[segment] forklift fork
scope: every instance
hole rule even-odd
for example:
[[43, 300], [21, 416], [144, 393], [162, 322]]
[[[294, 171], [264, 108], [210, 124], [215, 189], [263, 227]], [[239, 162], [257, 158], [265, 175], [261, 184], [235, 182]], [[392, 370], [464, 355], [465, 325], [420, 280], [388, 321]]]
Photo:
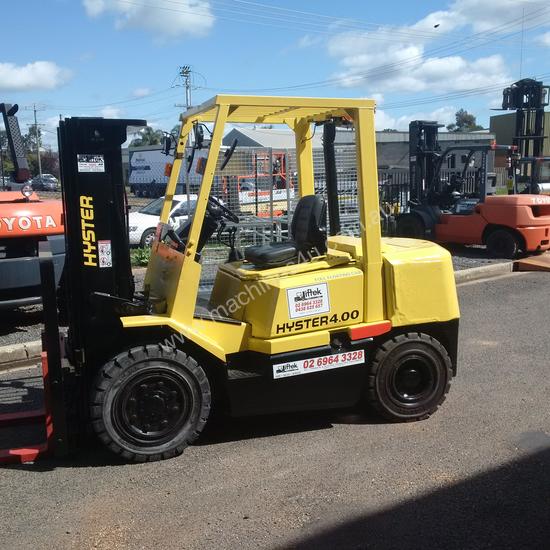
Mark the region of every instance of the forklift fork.
[[41, 249], [41, 256], [39, 260], [42, 292], [42, 298], [45, 330], [42, 335], [42, 343], [41, 366], [43, 385], [43, 403], [42, 407], [15, 412], [0, 413], [0, 433], [4, 430], [17, 426], [19, 429], [40, 424], [44, 426], [44, 440], [4, 449], [0, 449], [0, 463], [18, 462], [22, 463], [31, 462], [48, 453], [59, 457], [68, 453], [67, 421], [62, 379], [63, 375], [61, 360], [60, 340], [56, 296], [56, 289], [53, 260], [49, 251], [44, 254]]

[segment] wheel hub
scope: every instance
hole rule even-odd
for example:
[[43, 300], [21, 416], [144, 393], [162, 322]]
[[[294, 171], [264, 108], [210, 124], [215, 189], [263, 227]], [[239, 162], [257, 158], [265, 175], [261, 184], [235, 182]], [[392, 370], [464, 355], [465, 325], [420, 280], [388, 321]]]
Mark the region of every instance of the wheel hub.
[[155, 373], [148, 373], [128, 382], [126, 386], [122, 391], [114, 411], [115, 419], [122, 430], [134, 439], [155, 441], [155, 443], [168, 438], [184, 424], [189, 414], [189, 406], [190, 400], [187, 388], [177, 376], [167, 372], [157, 372]]
[[402, 403], [411, 404], [417, 404], [431, 394], [436, 385], [436, 378], [431, 364], [423, 358], [409, 358], [397, 366], [394, 374], [392, 386], [392, 392], [395, 398]]

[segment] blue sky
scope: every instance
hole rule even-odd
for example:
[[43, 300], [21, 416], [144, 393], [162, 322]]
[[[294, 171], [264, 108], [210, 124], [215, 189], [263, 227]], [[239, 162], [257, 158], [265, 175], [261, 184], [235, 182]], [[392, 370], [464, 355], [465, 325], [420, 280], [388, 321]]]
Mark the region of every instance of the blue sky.
[[[32, 0], [9, 4], [9, 17], [15, 25], [3, 25], [0, 59], [0, 101], [39, 106], [39, 122], [44, 123], [45, 140], [55, 145], [55, 126], [59, 116], [111, 116], [148, 119], [154, 127], [169, 129], [177, 123], [179, 110], [174, 104], [184, 102], [184, 92], [177, 77], [178, 67], [188, 63], [194, 71], [193, 102], [198, 103], [220, 91], [253, 93], [319, 96], [374, 97], [378, 100], [377, 127], [405, 128], [411, 118], [434, 118], [446, 123], [452, 121], [454, 112], [462, 106], [475, 114], [481, 124], [487, 124], [491, 107], [498, 107], [502, 87], [521, 76], [538, 77], [550, 84], [550, 4], [545, 0], [498, 0], [453, 0], [447, 3], [428, 1], [417, 3], [406, 0], [330, 2], [323, 0], [282, 1], [216, 0]], [[20, 119], [23, 131], [31, 121], [32, 111], [22, 109]]]

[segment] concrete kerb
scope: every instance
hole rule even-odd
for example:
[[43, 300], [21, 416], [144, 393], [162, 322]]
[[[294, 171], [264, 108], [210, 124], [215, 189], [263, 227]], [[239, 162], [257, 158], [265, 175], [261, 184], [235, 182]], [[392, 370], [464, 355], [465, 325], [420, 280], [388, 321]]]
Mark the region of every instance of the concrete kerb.
[[40, 340], [0, 347], [0, 371], [9, 370], [38, 363], [42, 349], [42, 345]]
[[[41, 349], [41, 342], [38, 340], [30, 342], [5, 346], [0, 347], [0, 371], [3, 371], [24, 366], [33, 363], [37, 363], [40, 357]], [[499, 263], [457, 271], [455, 273], [455, 278], [456, 284], [491, 278], [507, 274], [513, 272], [513, 262]], [[146, 271], [145, 269], [134, 269], [134, 274]]]
[[457, 285], [463, 283], [479, 280], [487, 279], [508, 274], [513, 272], [514, 263], [510, 261], [511, 262], [505, 262], [493, 264], [456, 271], [455, 272], [455, 281]]

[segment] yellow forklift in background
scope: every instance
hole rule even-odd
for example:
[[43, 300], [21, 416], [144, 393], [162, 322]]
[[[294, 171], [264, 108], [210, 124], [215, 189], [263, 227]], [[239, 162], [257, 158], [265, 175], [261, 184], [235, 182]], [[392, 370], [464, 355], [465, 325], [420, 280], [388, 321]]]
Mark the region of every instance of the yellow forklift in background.
[[[102, 119], [66, 119], [60, 130], [68, 245], [67, 291], [69, 295], [69, 331], [61, 353], [66, 357], [60, 382], [65, 408], [54, 412], [52, 445], [58, 454], [69, 447], [72, 429], [90, 422], [99, 439], [113, 451], [134, 462], [157, 460], [176, 456], [201, 433], [213, 404], [236, 416], [370, 404], [389, 421], [425, 420], [443, 402], [456, 372], [459, 309], [450, 254], [435, 243], [411, 239], [381, 238], [374, 120], [375, 104], [372, 100], [220, 95], [184, 113], [166, 196], [142, 292], [132, 289], [128, 255], [116, 240], [124, 225], [124, 201], [98, 194], [119, 185], [119, 164], [102, 155]], [[244, 258], [219, 265], [213, 289], [208, 297], [199, 292], [202, 251], [221, 224], [238, 226], [238, 217], [210, 194], [226, 123], [285, 124], [295, 132], [299, 194], [287, 241], [246, 248]], [[326, 233], [327, 209], [325, 197], [315, 194], [311, 139], [314, 126], [344, 122], [355, 126], [357, 154], [359, 236], [338, 235], [333, 227]], [[168, 219], [189, 133], [204, 124], [214, 123], [195, 211], [189, 223], [176, 234]], [[46, 339], [46, 363], [60, 353], [52, 335]], [[334, 187], [329, 194], [329, 219], [335, 219], [338, 193]], [[108, 148], [111, 155], [123, 140], [121, 125]], [[232, 145], [221, 165], [228, 162], [236, 144]], [[144, 121], [117, 121], [137, 125]]]

